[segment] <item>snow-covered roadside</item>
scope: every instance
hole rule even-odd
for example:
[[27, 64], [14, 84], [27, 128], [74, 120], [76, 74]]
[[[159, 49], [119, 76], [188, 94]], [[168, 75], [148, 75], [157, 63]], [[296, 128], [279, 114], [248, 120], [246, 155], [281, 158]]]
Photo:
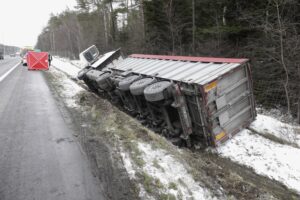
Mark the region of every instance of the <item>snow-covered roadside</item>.
[[284, 184], [288, 187], [295, 190], [300, 194], [300, 162], [298, 162], [299, 157], [300, 153], [300, 149], [292, 147], [288, 145], [283, 145], [269, 140], [246, 129], [242, 131], [224, 145], [218, 148], [218, 153], [222, 156], [230, 159], [233, 161], [251, 168], [257, 173], [278, 181]]
[[[144, 182], [139, 185], [141, 199], [157, 199], [151, 196], [149, 190], [157, 190], [155, 191], [151, 191], [162, 196], [159, 197], [166, 199], [181, 199], [186, 200], [190, 199], [201, 200], [205, 200], [218, 199], [200, 183], [195, 181], [192, 175], [188, 173], [187, 165], [182, 164], [182, 161], [178, 160], [165, 150], [159, 148], [153, 149], [151, 145], [138, 141], [132, 141], [136, 144], [137, 150], [141, 155], [142, 165], [138, 166], [138, 165], [131, 156], [130, 152], [126, 152], [124, 148], [120, 147], [121, 151], [120, 153], [125, 167], [130, 178], [133, 179], [138, 179], [137, 174], [143, 176]], [[74, 73], [79, 69], [59, 59], [54, 59], [53, 66], [49, 71], [53, 76], [57, 78], [61, 87], [60, 93], [68, 107], [76, 108], [78, 107], [74, 97], [84, 90], [73, 81], [68, 78], [68, 76], [74, 77]], [[217, 192], [222, 196], [222, 191]]]
[[299, 147], [300, 147], [300, 127], [298, 126], [294, 126], [289, 124], [283, 123], [276, 119], [272, 117], [260, 114], [258, 114], [257, 119], [250, 125], [250, 129], [251, 129], [263, 135], [272, 135], [286, 142], [294, 144]]
[[187, 171], [186, 167], [181, 163], [164, 150], [158, 149], [153, 149], [150, 144], [146, 144], [141, 142], [137, 144], [139, 149], [142, 153], [145, 164], [143, 167], [143, 170], [153, 177], [160, 180], [163, 185], [169, 186], [169, 192], [175, 196], [181, 196], [187, 199], [203, 199], [207, 200], [211, 199], [215, 199], [208, 190], [200, 186], [200, 183], [195, 182], [192, 176]]
[[[166, 151], [162, 149], [153, 148], [151, 145], [140, 141], [136, 143], [138, 148], [141, 154], [140, 156], [143, 161], [143, 165], [138, 167], [132, 161], [127, 153], [122, 153], [122, 156], [125, 167], [129, 174], [131, 178], [136, 178], [136, 173], [138, 173], [142, 170], [147, 176], [151, 177], [157, 185], [157, 190], [161, 190], [161, 192], [167, 194], [171, 195], [177, 199], [184, 199], [207, 200], [218, 199], [208, 190], [204, 187], [201, 186], [201, 183], [195, 181], [191, 174], [188, 173], [187, 166]], [[223, 194], [221, 190], [219, 190], [219, 194]], [[143, 198], [143, 193], [139, 195]]]
[[54, 77], [59, 78], [60, 84], [63, 85], [60, 92], [61, 97], [66, 101], [66, 105], [69, 107], [73, 108], [77, 108], [79, 106], [76, 102], [76, 100], [75, 96], [81, 92], [85, 90], [73, 81], [68, 78], [66, 74], [63, 73], [52, 67], [50, 67], [49, 71]]
[[[74, 64], [71, 63], [71, 61], [63, 58], [56, 57], [54, 56], [52, 61], [51, 64], [54, 67], [62, 71], [73, 78], [77, 77], [78, 73], [82, 67], [77, 63], [81, 63], [78, 61], [74, 62]], [[75, 64], [76, 62], [76, 66]]]
[[[258, 174], [269, 177], [282, 183], [288, 187], [295, 190], [300, 194], [300, 163], [297, 163], [297, 158], [300, 154], [300, 149], [287, 145], [283, 145], [261, 136], [269, 134], [288, 142], [299, 144], [299, 127], [283, 123], [269, 116], [263, 115], [258, 115], [256, 121], [251, 124], [250, 128], [261, 135], [259, 135], [249, 130], [244, 130], [239, 133], [232, 139], [222, 146], [217, 149], [220, 156], [228, 158], [233, 161], [251, 168]], [[182, 163], [166, 153], [165, 151], [158, 149], [152, 149], [151, 146], [141, 142], [137, 142], [137, 149], [141, 152], [144, 162], [143, 166], [139, 166], [144, 172], [157, 180], [164, 185], [171, 185], [171, 187], [163, 187], [168, 190], [166, 193], [174, 195], [186, 194], [186, 190], [191, 198], [196, 195], [196, 199], [213, 199], [214, 197], [204, 188], [200, 186], [201, 184], [193, 181], [192, 176], [185, 173], [186, 168]], [[54, 73], [63, 74], [61, 71], [71, 76], [79, 68], [60, 60], [54, 66], [61, 70]], [[135, 164], [128, 153], [122, 152], [122, 158], [129, 175], [133, 178], [136, 173]], [[63, 85], [70, 85], [74, 84], [80, 87], [65, 75], [64, 79], [68, 79], [72, 84], [63, 81]], [[66, 94], [66, 99], [70, 98], [77, 93]], [[178, 174], [183, 174], [183, 178], [179, 178]], [[173, 177], [168, 176], [172, 171]], [[71, 88], [65, 91], [74, 90]], [[192, 181], [188, 178], [185, 177], [190, 177]], [[187, 181], [182, 183], [182, 180]], [[180, 168], [182, 170], [176, 171]], [[173, 190], [175, 187], [177, 190]]]

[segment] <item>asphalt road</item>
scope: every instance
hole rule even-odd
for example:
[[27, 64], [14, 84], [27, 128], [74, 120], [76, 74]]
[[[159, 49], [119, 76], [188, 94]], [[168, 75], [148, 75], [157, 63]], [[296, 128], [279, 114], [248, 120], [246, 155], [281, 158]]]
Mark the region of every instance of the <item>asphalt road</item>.
[[6, 58], [4, 60], [0, 60], [0, 78], [3, 75], [8, 71], [14, 66], [21, 61], [20, 60], [19, 58], [4, 57]]
[[[56, 103], [54, 98], [41, 71], [27, 71], [27, 68], [19, 64], [8, 76], [7, 72], [19, 62], [20, 58], [9, 58], [0, 61], [0, 200], [100, 200], [105, 199], [100, 190], [101, 186], [97, 179], [93, 176], [86, 155], [81, 151], [80, 146], [73, 137], [74, 132], [67, 123]], [[4, 73], [7, 77], [3, 78]]]

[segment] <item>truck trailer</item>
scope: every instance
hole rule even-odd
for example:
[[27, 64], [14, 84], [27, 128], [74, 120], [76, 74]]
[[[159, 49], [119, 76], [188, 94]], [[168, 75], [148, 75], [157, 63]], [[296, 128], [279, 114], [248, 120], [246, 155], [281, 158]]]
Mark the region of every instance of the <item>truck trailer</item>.
[[211, 146], [216, 147], [220, 145], [248, 126], [256, 117], [255, 103], [252, 84], [251, 69], [248, 59], [200, 57], [152, 55], [134, 54], [124, 58], [119, 50], [113, 51], [100, 56], [95, 54], [95, 45], [82, 53], [80, 58], [85, 59], [87, 66], [79, 72], [78, 78], [84, 81], [93, 92], [104, 95], [132, 116], [138, 119], [142, 124], [167, 137], [175, 144], [198, 148]]

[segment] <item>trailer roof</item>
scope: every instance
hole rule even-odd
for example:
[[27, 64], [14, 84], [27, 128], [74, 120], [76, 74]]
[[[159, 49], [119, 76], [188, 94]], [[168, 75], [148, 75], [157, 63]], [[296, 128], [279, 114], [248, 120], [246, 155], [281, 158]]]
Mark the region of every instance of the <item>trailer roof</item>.
[[129, 70], [135, 73], [144, 75], [149, 76], [154, 76], [159, 78], [190, 83], [194, 83], [204, 85], [234, 69], [238, 67], [248, 61], [248, 59], [222, 58], [198, 57], [174, 56], [148, 55], [137, 54], [133, 54], [119, 63], [114, 68], [118, 70], [125, 71]]
[[137, 54], [133, 54], [128, 57], [137, 58], [153, 59], [168, 60], [183, 61], [202, 62], [208, 62], [227, 63], [244, 63], [248, 61], [248, 59], [242, 58], [227, 58], [209, 57], [200, 57], [182, 56], [175, 56], [159, 55], [155, 55]]

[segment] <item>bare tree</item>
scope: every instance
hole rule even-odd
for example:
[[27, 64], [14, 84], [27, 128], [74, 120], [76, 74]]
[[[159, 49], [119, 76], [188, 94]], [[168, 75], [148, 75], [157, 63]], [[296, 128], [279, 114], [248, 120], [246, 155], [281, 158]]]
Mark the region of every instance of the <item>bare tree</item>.
[[284, 70], [285, 74], [285, 79], [283, 84], [284, 86], [286, 96], [287, 106], [287, 113], [290, 114], [291, 114], [290, 102], [289, 93], [289, 72], [287, 66], [285, 62], [284, 49], [284, 41], [283, 37], [285, 33], [285, 29], [281, 19], [280, 8], [280, 6], [284, 6], [285, 2], [284, 0], [272, 0], [275, 2], [273, 2], [276, 9], [277, 18], [278, 24], [278, 31], [280, 43], [280, 56], [281, 64]]
[[192, 0], [192, 50], [194, 54], [195, 52], [195, 36], [196, 32], [195, 17], [195, 0]]

